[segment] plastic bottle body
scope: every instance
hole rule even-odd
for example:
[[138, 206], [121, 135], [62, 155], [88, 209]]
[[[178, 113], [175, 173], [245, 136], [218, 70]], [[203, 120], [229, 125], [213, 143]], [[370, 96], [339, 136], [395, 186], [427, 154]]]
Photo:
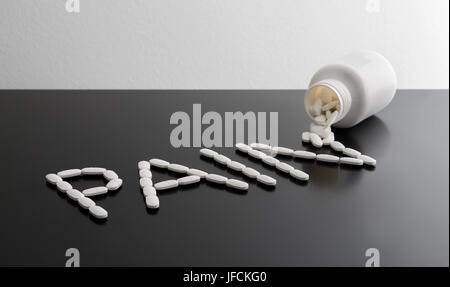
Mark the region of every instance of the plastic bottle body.
[[315, 118], [311, 113], [311, 106], [318, 97], [330, 97], [338, 102], [338, 115], [332, 126], [337, 127], [350, 127], [355, 125], [385, 108], [392, 100], [395, 94], [397, 83], [396, 73], [390, 63], [381, 55], [372, 51], [359, 51], [343, 57], [331, 64], [325, 66], [318, 70], [311, 79], [309, 88], [305, 96], [305, 107], [309, 116]]

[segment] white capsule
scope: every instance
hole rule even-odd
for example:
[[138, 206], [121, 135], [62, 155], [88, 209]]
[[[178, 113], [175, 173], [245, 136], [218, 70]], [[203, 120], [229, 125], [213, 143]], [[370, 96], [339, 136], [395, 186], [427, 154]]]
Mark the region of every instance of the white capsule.
[[257, 159], [261, 159], [266, 156], [266, 154], [260, 151], [256, 150], [252, 150], [248, 151], [248, 154], [252, 157]]
[[271, 156], [266, 156], [262, 158], [262, 162], [263, 162], [271, 166], [275, 166], [278, 162], [280, 162], [279, 160]]
[[277, 182], [276, 179], [275, 179], [271, 177], [266, 175], [261, 174], [256, 177], [257, 181], [266, 185], [273, 186], [275, 186]]
[[316, 160], [318, 161], [332, 163], [338, 163], [339, 161], [339, 157], [333, 155], [325, 154], [319, 154], [316, 156]]
[[322, 138], [321, 140], [320, 136], [314, 133], [313, 134], [312, 132], [310, 136], [312, 145], [317, 148], [321, 148], [323, 145]]
[[220, 184], [225, 184], [227, 180], [227, 178], [223, 176], [215, 174], [209, 174], [206, 176], [206, 180], [212, 182]]
[[89, 209], [91, 207], [96, 205], [94, 201], [91, 199], [87, 197], [83, 196], [78, 198], [78, 202], [81, 207], [85, 209]]
[[236, 161], [231, 161], [227, 163], [227, 167], [233, 170], [238, 171], [242, 171], [243, 168], [245, 168], [245, 165]]
[[230, 159], [229, 158], [225, 156], [220, 154], [217, 154], [213, 156], [213, 159], [217, 162], [221, 164], [226, 165], [232, 160]]
[[97, 205], [93, 206], [92, 205], [89, 209], [90, 214], [97, 218], [102, 219], [107, 218], [108, 216], [108, 212], [103, 208]]
[[149, 162], [151, 166], [154, 166], [160, 168], [166, 168], [168, 167], [170, 163], [164, 160], [158, 159], [151, 159]]
[[[331, 113], [327, 119], [325, 123], [326, 128], [327, 127], [330, 127], [335, 121], [336, 120], [338, 115], [338, 111], [335, 111]], [[329, 112], [328, 110], [327, 112]]]
[[357, 166], [363, 165], [363, 160], [361, 159], [350, 157], [341, 157], [339, 162], [341, 163], [339, 164], [354, 165], [359, 165]]
[[117, 179], [118, 177], [117, 173], [113, 172], [115, 171], [110, 170], [106, 170], [103, 174], [104, 178], [109, 181], [110, 180]]
[[342, 152], [345, 148], [345, 146], [341, 143], [338, 141], [334, 141], [330, 143], [331, 148], [336, 151], [338, 152]]
[[138, 164], [138, 168], [141, 169], [150, 169], [151, 165], [150, 165], [149, 161], [139, 161]]
[[248, 167], [247, 167], [243, 169], [242, 168], [242, 173], [248, 177], [251, 178], [255, 178], [261, 173], [256, 170], [252, 168]]
[[108, 189], [104, 186], [98, 186], [100, 187], [96, 187], [85, 189], [82, 193], [86, 196], [94, 196], [103, 194], [107, 193]]
[[315, 123], [322, 125], [324, 125], [326, 121], [326, 117], [323, 115], [318, 115], [319, 116], [315, 116], [313, 119]]
[[302, 171], [297, 169], [294, 169], [289, 172], [289, 173], [292, 177], [296, 178], [296, 179], [304, 181], [309, 180], [309, 175], [306, 173]]
[[273, 150], [272, 151], [274, 152], [278, 155], [284, 155], [288, 156], [292, 155], [294, 151], [292, 149], [284, 147], [275, 147], [271, 149]]
[[276, 166], [277, 169], [284, 172], [289, 173], [292, 169], [293, 171], [294, 167], [284, 162], [279, 162]]
[[310, 126], [310, 132], [318, 135], [322, 138], [326, 138], [332, 131], [331, 132], [331, 128], [322, 126], [321, 125], [317, 125], [313, 123], [311, 123]]
[[199, 182], [201, 178], [199, 176], [193, 175], [188, 176], [182, 177], [177, 180], [179, 185], [187, 185]]
[[331, 115], [331, 111], [329, 110], [327, 110], [325, 114], [326, 119], [328, 120], [329, 119]]
[[160, 205], [160, 203], [159, 198], [155, 195], [149, 195], [145, 197], [146, 203], [147, 208], [154, 209], [158, 209]]
[[335, 139], [334, 134], [332, 131], [329, 135], [322, 140], [323, 144], [323, 145], [327, 146], [331, 144], [334, 140]]
[[294, 151], [293, 156], [297, 158], [308, 159], [314, 159], [316, 158], [316, 154], [312, 152], [301, 150], [296, 150], [298, 151]]
[[45, 177], [47, 181], [48, 182], [52, 184], [56, 185], [57, 183], [62, 181], [62, 178], [56, 174], [52, 173], [48, 174]]
[[246, 153], [248, 153], [248, 151], [252, 149], [251, 147], [243, 143], [236, 143], [235, 146], [239, 151]]
[[201, 150], [200, 148], [200, 154], [204, 156], [209, 158], [213, 158], [214, 156], [218, 154], [218, 153], [212, 150], [206, 148], [202, 148]]
[[348, 156], [357, 158], [357, 157], [361, 155], [361, 152], [358, 151], [354, 149], [350, 148], [346, 148], [343, 150], [343, 154], [347, 155]]
[[322, 106], [322, 101], [319, 97], [318, 100], [317, 98], [313, 104], [312, 109], [311, 111], [313, 116], [317, 116], [321, 114]]
[[78, 200], [80, 197], [84, 197], [84, 196], [79, 190], [73, 189], [71, 189], [66, 192], [67, 196], [73, 200], [78, 201]]
[[200, 177], [201, 178], [205, 178], [207, 174], [207, 173], [201, 170], [192, 168], [187, 171], [187, 174], [192, 175], [196, 175]]
[[365, 155], [360, 155], [356, 158], [362, 159], [364, 164], [372, 166], [376, 166], [377, 160], [369, 156]]
[[301, 136], [303, 142], [308, 143], [310, 142], [310, 132], [303, 132]]
[[152, 172], [148, 169], [141, 169], [140, 171], [139, 169], [139, 174], [140, 178], [148, 178], [152, 179]]
[[263, 143], [253, 143], [249, 145], [254, 149], [259, 150], [269, 150], [272, 148], [268, 145]]
[[87, 168], [83, 168], [81, 171], [83, 175], [103, 175], [103, 174], [106, 170], [105, 168], [97, 167], [85, 167]]
[[179, 164], [175, 164], [171, 163], [173, 164], [169, 164], [167, 168], [171, 171], [179, 173], [185, 173], [190, 169], [187, 167]]
[[71, 169], [67, 170], [64, 170], [57, 173], [57, 175], [61, 177], [62, 178], [68, 178], [78, 176], [82, 175], [81, 174], [81, 170], [79, 169]]
[[143, 191], [144, 196], [155, 195], [156, 195], [156, 189], [152, 186], [146, 186], [144, 187], [142, 193]]
[[65, 193], [69, 190], [72, 189], [72, 185], [69, 183], [65, 181], [60, 181], [59, 183], [58, 181], [56, 185], [58, 190], [64, 193]]
[[113, 191], [118, 189], [122, 186], [123, 182], [123, 180], [119, 178], [116, 178], [111, 180], [107, 183], [106, 187], [108, 190]]
[[337, 106], [340, 103], [337, 101], [332, 101], [322, 106], [321, 110], [324, 111], [330, 110]]
[[141, 178], [139, 181], [140, 187], [143, 188], [147, 186], [153, 186], [153, 183], [151, 179], [149, 178]]
[[228, 179], [225, 184], [229, 187], [241, 190], [247, 190], [249, 186], [246, 182], [234, 179]]
[[154, 185], [155, 189], [158, 190], [165, 190], [173, 188], [178, 187], [178, 181], [176, 180], [167, 180], [165, 181], [159, 182]]

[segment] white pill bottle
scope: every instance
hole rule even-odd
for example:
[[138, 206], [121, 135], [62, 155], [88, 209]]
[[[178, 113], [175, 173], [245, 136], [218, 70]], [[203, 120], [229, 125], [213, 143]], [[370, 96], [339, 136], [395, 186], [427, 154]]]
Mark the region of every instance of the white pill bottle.
[[337, 60], [333, 63], [324, 66], [317, 71], [313, 76], [310, 82], [309, 88], [306, 93], [304, 102], [307, 113], [312, 119], [314, 116], [311, 111], [315, 101], [319, 98], [333, 100], [338, 102], [336, 109], [338, 113], [337, 117], [334, 121], [333, 126], [341, 128], [351, 127], [380, 111], [388, 105], [392, 100], [395, 94], [397, 85], [397, 78], [393, 67], [385, 57], [374, 51], [363, 50], [351, 53]]

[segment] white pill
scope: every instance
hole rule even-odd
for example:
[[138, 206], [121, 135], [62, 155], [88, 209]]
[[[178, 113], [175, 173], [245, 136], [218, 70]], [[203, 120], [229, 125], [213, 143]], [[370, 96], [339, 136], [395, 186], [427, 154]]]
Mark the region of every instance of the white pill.
[[331, 114], [331, 113], [328, 109], [325, 114], [326, 119], [328, 120], [330, 118]]
[[236, 143], [235, 146], [239, 151], [246, 153], [253, 148], [251, 148], [251, 147], [243, 143]]
[[364, 161], [362, 162], [367, 165], [376, 166], [377, 160], [369, 156], [365, 155], [358, 155], [360, 156], [356, 157], [360, 159]]
[[227, 180], [227, 178], [223, 176], [215, 174], [209, 174], [206, 176], [206, 180], [212, 182], [220, 184], [225, 184]]
[[252, 157], [257, 159], [261, 159], [266, 156], [266, 154], [260, 151], [256, 150], [252, 150], [248, 151], [248, 154]]
[[150, 165], [149, 161], [139, 161], [138, 164], [138, 168], [141, 169], [150, 169], [151, 166]]
[[145, 197], [146, 203], [147, 208], [154, 209], [155, 209], [159, 208], [160, 202], [159, 203], [159, 198], [155, 195], [149, 195]]
[[107, 184], [106, 187], [106, 188], [111, 191], [119, 189], [122, 185], [123, 184], [123, 180], [119, 178], [118, 178], [110, 180]]
[[45, 177], [47, 181], [48, 182], [52, 184], [57, 184], [57, 183], [62, 181], [62, 178], [56, 174], [52, 173], [48, 174]]
[[71, 189], [72, 189], [72, 185], [69, 183], [65, 181], [60, 181], [59, 183], [58, 181], [56, 185], [58, 190], [64, 193]]
[[312, 114], [313, 116], [317, 116], [321, 114], [322, 107], [322, 103], [321, 99], [316, 99], [314, 103], [313, 102], [312, 110]]
[[297, 158], [308, 159], [314, 159], [316, 158], [316, 154], [312, 152], [301, 150], [296, 150], [298, 151], [294, 151], [293, 156]]
[[309, 175], [306, 173], [302, 171], [297, 169], [294, 169], [289, 172], [289, 173], [291, 176], [299, 180], [303, 180], [305, 181], [309, 179]]
[[303, 132], [301, 136], [303, 142], [308, 143], [310, 142], [310, 132]]
[[341, 157], [339, 162], [341, 163], [339, 164], [354, 165], [363, 165], [363, 160], [361, 159], [350, 157]]
[[322, 125], [324, 125], [327, 119], [326, 118], [324, 115], [318, 115], [320, 116], [315, 116], [313, 119], [315, 123]]
[[243, 174], [250, 178], [255, 178], [259, 175], [261, 175], [259, 174], [261, 173], [256, 170], [252, 168], [248, 167], [247, 167], [242, 170], [242, 172]]
[[170, 163], [164, 160], [158, 159], [151, 159], [149, 162], [151, 166], [154, 166], [160, 168], [166, 168], [168, 167]]
[[[327, 119], [325, 123], [325, 125], [326, 127], [330, 127], [335, 121], [337, 119], [338, 113], [339, 112], [335, 111], [331, 113]], [[329, 112], [328, 110], [327, 112]]]
[[331, 163], [338, 163], [339, 161], [339, 157], [333, 155], [325, 154], [319, 154], [316, 156], [316, 160], [319, 161]]
[[190, 169], [187, 167], [179, 164], [175, 164], [171, 163], [173, 164], [169, 164], [167, 168], [171, 171], [179, 173], [185, 173]]
[[212, 150], [206, 148], [202, 148], [201, 150], [200, 148], [200, 154], [206, 157], [212, 158], [216, 155], [218, 154], [218, 153]]
[[142, 193], [143, 191], [144, 196], [155, 195], [156, 195], [156, 189], [152, 186], [146, 186], [144, 187]]
[[141, 187], [142, 188], [143, 188], [147, 186], [153, 186], [153, 183], [151, 179], [149, 178], [141, 178], [139, 181], [139, 183]]
[[322, 139], [319, 137], [320, 136], [314, 133], [310, 133], [312, 134], [310, 136], [312, 145], [317, 148], [321, 148], [323, 145]]
[[82, 193], [86, 196], [94, 196], [103, 194], [107, 193], [108, 189], [104, 186], [98, 186], [100, 187], [96, 187], [85, 189]]
[[106, 170], [105, 168], [97, 167], [86, 167], [81, 170], [83, 175], [103, 175], [103, 174]]
[[71, 189], [66, 192], [69, 198], [71, 198], [72, 200], [79, 201], [77, 200], [81, 197], [85, 197], [84, 196], [79, 190], [73, 189]]
[[103, 174], [104, 178], [109, 181], [110, 180], [117, 179], [118, 177], [117, 173], [113, 172], [115, 171], [110, 170], [106, 170]]
[[310, 132], [318, 135], [322, 138], [324, 138], [328, 136], [331, 132], [331, 128], [322, 126], [321, 125], [317, 125], [313, 123], [311, 123], [310, 126]]
[[245, 165], [236, 161], [231, 161], [227, 163], [227, 167], [233, 170], [240, 171], [242, 171], [243, 168], [245, 168]]
[[334, 142], [335, 139], [334, 134], [332, 131], [329, 135], [322, 140], [323, 144], [324, 145], [328, 146], [329, 145], [333, 142]]
[[217, 154], [213, 156], [213, 159], [217, 162], [221, 164], [226, 165], [232, 160], [230, 159], [229, 158], [225, 156], [220, 154]]
[[199, 182], [201, 178], [199, 176], [193, 175], [188, 176], [182, 177], [177, 180], [179, 185], [187, 185]]
[[361, 155], [361, 152], [358, 151], [354, 149], [350, 148], [346, 148], [343, 150], [343, 154], [347, 155], [348, 156], [357, 158], [357, 157]]
[[241, 190], [247, 190], [249, 186], [246, 182], [234, 179], [229, 179], [226, 181], [226, 185], [229, 187]]
[[262, 162], [263, 162], [271, 166], [275, 166], [278, 162], [280, 162], [279, 160], [271, 156], [266, 156], [262, 158]]
[[331, 102], [330, 102], [322, 106], [321, 110], [324, 111], [330, 110], [337, 106], [340, 103], [337, 101], [333, 101]]
[[284, 172], [289, 173], [292, 169], [293, 171], [294, 167], [284, 162], [279, 162], [276, 166], [277, 169]]
[[338, 152], [342, 152], [345, 148], [345, 146], [341, 143], [338, 141], [333, 141], [330, 145], [332, 149]]
[[257, 181], [266, 185], [275, 186], [277, 182], [276, 179], [275, 179], [271, 177], [266, 175], [261, 174], [256, 177]]
[[68, 178], [78, 176], [82, 175], [81, 174], [81, 170], [79, 169], [68, 169], [70, 170], [66, 170], [58, 172], [57, 175], [61, 177], [62, 178]]
[[152, 179], [152, 172], [148, 169], [141, 169], [140, 171], [139, 169], [139, 174], [140, 178], [148, 178]]
[[103, 208], [97, 205], [93, 206], [92, 205], [89, 209], [90, 214], [97, 218], [103, 219], [108, 217], [108, 212]]
[[272, 151], [276, 153], [276, 154], [289, 156], [293, 154], [294, 151], [292, 149], [284, 147], [276, 147], [272, 148]]
[[154, 188], [157, 190], [165, 190], [177, 187], [178, 185], [178, 181], [176, 180], [167, 180], [165, 181], [159, 182], [154, 185]]
[[91, 207], [96, 205], [94, 201], [91, 199], [87, 197], [83, 196], [83, 197], [78, 198], [78, 202], [81, 207], [85, 209], [89, 209]]
[[269, 150], [272, 148], [269, 145], [261, 143], [253, 143], [249, 145], [254, 149], [261, 150]]
[[187, 171], [187, 174], [192, 175], [196, 175], [200, 177], [201, 178], [205, 178], [208, 173], [205, 172], [201, 170], [192, 168]]

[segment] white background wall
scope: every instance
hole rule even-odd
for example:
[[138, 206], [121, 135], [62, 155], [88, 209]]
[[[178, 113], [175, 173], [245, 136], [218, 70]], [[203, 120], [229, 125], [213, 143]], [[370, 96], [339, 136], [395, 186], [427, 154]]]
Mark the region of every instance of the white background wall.
[[[65, 0], [0, 0], [0, 88], [37, 88], [210, 89], [294, 89], [306, 87], [313, 72], [321, 65], [334, 58], [356, 49], [369, 48], [384, 54], [392, 63], [398, 74], [400, 88], [449, 88], [449, 0], [441, 0], [218, 0], [81, 0], [81, 14], [70, 14], [65, 11]], [[366, 8], [368, 3], [376, 6], [379, 1], [379, 13]]]

